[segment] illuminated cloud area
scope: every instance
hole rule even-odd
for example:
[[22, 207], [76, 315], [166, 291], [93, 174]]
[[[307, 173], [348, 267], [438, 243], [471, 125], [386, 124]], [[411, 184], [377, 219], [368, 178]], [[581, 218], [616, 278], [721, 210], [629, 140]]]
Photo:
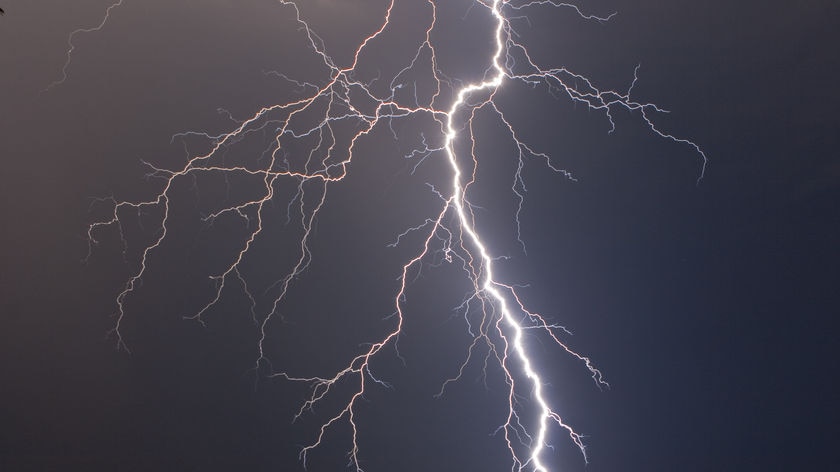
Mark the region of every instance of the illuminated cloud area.
[[[709, 6], [582, 4], [519, 2], [278, 2], [125, 2], [43, 11], [7, 8], [4, 59], [23, 74], [3, 78], [5, 148], [15, 155], [10, 196], [9, 266], [21, 275], [3, 286], [3, 312], [12, 313], [3, 373], [13, 381], [1, 466], [129, 470], [724, 470], [822, 460], [822, 438], [803, 442], [796, 430], [828, 428], [832, 415], [814, 415], [828, 388], [814, 385], [806, 411], [785, 409], [806, 395], [777, 379], [805, 379], [828, 370], [828, 343], [818, 317], [838, 305], [827, 288], [836, 277], [837, 216], [829, 210], [838, 192], [819, 101], [787, 120], [772, 120], [787, 102], [766, 99], [778, 83], [768, 79], [749, 97], [734, 93], [766, 62], [749, 52], [750, 28], [734, 33]], [[821, 21], [799, 26], [780, 13], [764, 19], [796, 38], [780, 55], [820, 39]], [[809, 75], [819, 51], [801, 57], [802, 79], [816, 93], [825, 83]], [[812, 150], [794, 169], [780, 155], [787, 148]], [[777, 127], [801, 131], [773, 145], [763, 141]], [[765, 432], [778, 423], [796, 425], [771, 438]], [[760, 142], [771, 159], [752, 158]], [[767, 449], [779, 440], [796, 452]], [[794, 305], [803, 323], [789, 327]], [[761, 114], [764, 125], [744, 124]]]

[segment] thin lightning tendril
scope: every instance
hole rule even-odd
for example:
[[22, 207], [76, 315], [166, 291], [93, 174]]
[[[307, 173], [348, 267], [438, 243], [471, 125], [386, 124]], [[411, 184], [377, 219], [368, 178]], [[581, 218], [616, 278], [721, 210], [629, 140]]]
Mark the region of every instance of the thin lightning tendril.
[[[371, 363], [388, 346], [400, 356], [397, 343], [405, 321], [404, 305], [410, 283], [426, 261], [437, 253], [443, 262], [458, 263], [473, 287], [457, 310], [463, 313], [473, 340], [455, 375], [443, 382], [437, 396], [443, 396], [449, 384], [461, 378], [476, 352], [485, 348], [484, 372], [493, 360], [500, 366], [507, 388], [507, 407], [499, 430], [511, 457], [510, 470], [548, 471], [543, 457], [552, 426], [565, 431], [587, 460], [583, 437], [564, 421], [544, 393], [544, 381], [525, 342], [525, 330], [540, 332], [583, 365], [600, 388], [609, 386], [591, 360], [569, 347], [560, 337], [568, 331], [527, 309], [515, 286], [501, 281], [494, 271], [495, 258], [477, 230], [475, 208], [467, 198], [480, 162], [475, 129], [478, 114], [495, 115], [518, 150], [517, 167], [511, 189], [518, 202], [515, 218], [518, 239], [524, 251], [519, 224], [525, 189], [521, 171], [529, 158], [539, 161], [552, 171], [573, 180], [572, 174], [554, 165], [550, 157], [523, 142], [495, 99], [506, 81], [545, 87], [593, 110], [602, 111], [614, 130], [613, 109], [621, 108], [638, 114], [655, 135], [690, 147], [701, 157], [700, 179], [706, 167], [706, 157], [696, 144], [657, 129], [650, 114], [666, 112], [655, 104], [638, 102], [630, 97], [638, 72], [626, 92], [598, 89], [589, 79], [563, 68], [546, 68], [537, 64], [518, 40], [510, 21], [526, 17], [528, 11], [543, 8], [567, 8], [587, 20], [606, 21], [612, 18], [586, 14], [577, 6], [552, 0], [528, 1], [477, 0], [474, 5], [486, 9], [493, 22], [492, 51], [482, 80], [465, 84], [446, 76], [438, 67], [438, 47], [432, 39], [438, 21], [436, 0], [426, 0], [429, 18], [422, 41], [404, 67], [393, 76], [384, 95], [374, 84], [379, 76], [368, 82], [360, 80], [360, 64], [369, 47], [387, 35], [397, 8], [396, 0], [387, 3], [380, 25], [359, 43], [348, 66], [339, 66], [327, 52], [325, 43], [310, 27], [293, 0], [277, 0], [291, 11], [310, 50], [329, 73], [322, 85], [299, 80], [277, 72], [265, 72], [295, 86], [301, 98], [265, 107], [218, 136], [203, 132], [180, 133], [172, 139], [198, 135], [211, 143], [209, 152], [191, 156], [181, 168], [167, 169], [148, 163], [148, 177], [162, 180], [162, 189], [148, 199], [133, 201], [110, 198], [97, 200], [96, 205], [109, 204], [108, 216], [88, 225], [89, 253], [97, 243], [96, 234], [108, 227], [117, 227], [125, 253], [127, 246], [123, 220], [130, 214], [155, 209], [162, 214], [155, 238], [140, 251], [138, 266], [116, 298], [116, 320], [112, 333], [119, 348], [128, 350], [122, 332], [127, 298], [137, 291], [152, 262], [152, 254], [164, 243], [169, 235], [173, 190], [182, 180], [206, 174], [251, 178], [261, 188], [261, 196], [206, 214], [203, 221], [210, 224], [217, 219], [231, 217], [241, 219], [248, 231], [225, 269], [211, 276], [215, 292], [199, 311], [185, 317], [203, 323], [203, 316], [219, 303], [228, 284], [238, 284], [247, 296], [258, 331], [256, 371], [269, 369], [267, 375], [310, 386], [309, 394], [294, 417], [296, 421], [328, 397], [345, 394], [337, 385], [356, 384], [341, 409], [321, 424], [313, 440], [301, 450], [300, 457], [305, 467], [308, 455], [324, 443], [329, 432], [341, 422], [350, 426], [349, 466], [357, 472], [363, 471], [358, 404], [370, 388], [390, 385], [374, 375]], [[377, 341], [370, 344], [338, 371], [326, 376], [302, 376], [274, 369], [266, 351], [269, 329], [295, 281], [310, 265], [313, 255], [309, 247], [317, 217], [328, 201], [328, 188], [346, 177], [359, 141], [384, 126], [397, 138], [394, 122], [421, 117], [434, 120], [441, 131], [437, 138], [421, 133], [422, 144], [405, 157], [418, 160], [413, 170], [433, 155], [445, 157], [452, 175], [449, 189], [428, 188], [441, 200], [438, 212], [399, 235], [391, 246], [401, 245], [410, 233], [424, 234], [415, 255], [403, 265], [393, 303], [392, 328]], [[263, 312], [257, 309], [261, 298], [250, 289], [243, 263], [262, 234], [268, 205], [277, 199], [280, 186], [297, 188], [287, 205], [289, 218], [296, 212], [301, 233], [292, 267], [263, 293], [271, 307]], [[250, 164], [225, 164], [224, 153], [253, 133], [272, 133], [274, 138], [259, 158]], [[101, 29], [121, 0], [110, 6], [99, 26], [72, 32], [61, 78], [47, 88], [66, 82], [75, 35]], [[428, 62], [433, 92], [425, 95], [406, 78]], [[290, 159], [285, 150], [290, 144], [313, 142], [305, 161]], [[342, 138], [337, 127], [349, 123], [356, 128], [349, 138]], [[456, 144], [469, 144], [469, 157], [458, 154]], [[319, 116], [315, 124], [307, 124], [313, 115]], [[527, 394], [533, 402], [522, 405]]]
[[112, 11], [122, 5], [124, 0], [120, 0], [108, 6], [102, 19], [97, 25], [86, 28], [79, 28], [71, 32], [67, 40], [68, 49], [65, 54], [65, 62], [62, 67], [61, 72], [61, 77], [48, 85], [44, 90], [45, 92], [64, 83], [68, 77], [68, 69], [71, 63], [73, 53], [76, 47], [74, 43], [75, 37], [80, 34], [90, 33], [101, 30], [106, 24], [110, 18]]

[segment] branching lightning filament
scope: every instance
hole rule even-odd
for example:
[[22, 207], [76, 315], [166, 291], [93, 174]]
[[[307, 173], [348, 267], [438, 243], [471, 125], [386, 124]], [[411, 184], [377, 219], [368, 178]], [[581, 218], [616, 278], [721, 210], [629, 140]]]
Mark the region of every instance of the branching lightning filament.
[[[203, 215], [208, 224], [221, 218], [239, 219], [246, 230], [224, 270], [210, 275], [214, 294], [189, 318], [203, 323], [205, 315], [220, 303], [226, 288], [238, 287], [247, 296], [257, 331], [255, 371], [310, 387], [295, 420], [329, 397], [344, 395], [346, 384], [356, 386], [340, 403], [344, 406], [322, 423], [299, 454], [303, 463], [327, 441], [338, 441], [327, 435], [341, 424], [349, 426], [351, 434], [347, 439], [350, 469], [362, 472], [367, 448], [360, 438], [359, 405], [367, 391], [387, 384], [370, 363], [395, 348], [404, 328], [409, 287], [425, 261], [435, 257], [458, 266], [472, 288], [461, 305], [473, 341], [453, 376], [441, 384], [439, 395], [443, 396], [451, 382], [458, 381], [480, 347], [488, 353], [483, 363], [496, 362], [504, 376], [506, 399], [497, 433], [500, 447], [508, 449], [512, 471], [548, 471], [547, 451], [553, 431], [565, 434], [587, 459], [583, 438], [560, 416], [561, 407], [552, 401], [523, 332], [549, 340], [583, 366], [599, 388], [608, 385], [589, 358], [574, 351], [564, 340], [565, 329], [527, 308], [516, 287], [495, 272], [497, 256], [477, 228], [475, 208], [469, 198], [480, 164], [488, 159], [477, 148], [476, 128], [479, 114], [496, 116], [517, 152], [518, 165], [511, 189], [521, 211], [524, 197], [521, 171], [526, 161], [535, 160], [563, 178], [573, 179], [572, 174], [555, 165], [551, 157], [523, 141], [496, 98], [507, 83], [519, 82], [549, 91], [603, 114], [614, 128], [613, 110], [624, 109], [637, 115], [656, 136], [687, 145], [701, 160], [700, 178], [707, 160], [697, 144], [659, 130], [650, 117], [664, 111], [653, 103], [636, 102], [631, 96], [636, 77], [625, 92], [599, 89], [593, 82], [562, 67], [545, 67], [533, 59], [514, 31], [514, 21], [548, 8], [563, 8], [587, 21], [607, 21], [611, 16], [588, 15], [576, 5], [549, 0], [477, 0], [473, 6], [485, 14], [492, 30], [479, 33], [489, 38], [482, 79], [471, 82], [449, 76], [438, 67], [438, 52], [447, 45], [435, 43], [440, 1], [416, 0], [425, 7], [425, 32], [412, 56], [402, 58], [401, 69], [390, 77], [361, 80], [372, 75], [363, 64], [372, 47], [392, 33], [394, 15], [400, 14], [401, 2], [389, 1], [376, 28], [359, 43], [347, 64], [339, 64], [292, 0], [277, 0], [299, 25], [301, 41], [325, 71], [324, 80], [310, 83], [280, 72], [271, 73], [298, 89], [297, 99], [265, 106], [224, 133], [188, 132], [209, 142], [209, 151], [190, 156], [181, 167], [170, 168], [149, 164], [149, 175], [162, 185], [146, 199], [128, 200], [112, 197], [97, 202], [108, 207], [107, 217], [95, 221], [87, 228], [91, 250], [104, 228], [116, 228], [123, 237], [127, 217], [149, 211], [160, 215], [154, 238], [138, 252], [136, 268], [117, 296], [113, 337], [120, 348], [129, 349], [122, 334], [130, 299], [153, 270], [153, 255], [173, 232], [171, 203], [177, 196], [175, 189], [202, 174], [250, 180], [260, 194]], [[429, 189], [439, 200], [439, 208], [396, 238], [394, 245], [405, 245], [410, 233], [419, 243], [401, 269], [393, 299], [393, 315], [384, 321], [384, 334], [376, 336], [336, 373], [298, 373], [294, 367], [274, 368], [286, 362], [268, 358], [268, 333], [294, 285], [316, 256], [310, 249], [316, 221], [329, 201], [329, 190], [346, 179], [362, 141], [373, 134], [397, 137], [394, 124], [411, 119], [426, 120], [434, 124], [436, 136], [421, 133], [421, 144], [410, 153], [419, 166], [432, 159], [447, 161], [450, 187]], [[251, 290], [244, 260], [261, 257], [254, 248], [262, 236], [274, 203], [286, 205], [301, 233], [289, 269], [264, 292]], [[270, 134], [264, 153], [245, 163], [229, 164], [224, 155], [253, 135]], [[422, 73], [429, 80], [422, 92], [408, 77]], [[66, 81], [72, 43], [61, 79], [50, 87]], [[110, 7], [100, 25], [90, 31], [101, 29], [112, 9], [122, 4], [122, 0]], [[291, 189], [293, 196], [286, 201], [279, 189]], [[520, 214], [513, 215], [518, 230]], [[308, 152], [288, 153], [306, 147]]]

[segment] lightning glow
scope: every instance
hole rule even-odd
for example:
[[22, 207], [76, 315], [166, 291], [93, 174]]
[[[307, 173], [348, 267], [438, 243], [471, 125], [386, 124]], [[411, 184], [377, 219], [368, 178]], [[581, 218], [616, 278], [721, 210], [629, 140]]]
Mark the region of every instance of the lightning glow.
[[[459, 380], [477, 351], [485, 349], [484, 367], [495, 361], [504, 376], [507, 403], [499, 413], [500, 446], [508, 450], [510, 471], [548, 471], [546, 457], [553, 430], [566, 434], [587, 460], [583, 438], [564, 418], [546, 390], [546, 384], [524, 335], [526, 330], [551, 341], [583, 366], [599, 388], [608, 386], [596, 366], [562, 340], [566, 330], [529, 309], [515, 286], [496, 274], [497, 256], [477, 228], [475, 211], [469, 197], [480, 164], [488, 158], [477, 151], [478, 115], [495, 116], [517, 151], [518, 166], [510, 189], [518, 203], [514, 220], [519, 238], [520, 213], [524, 199], [523, 166], [527, 159], [535, 159], [562, 177], [572, 179], [572, 174], [555, 165], [550, 156], [523, 142], [495, 98], [507, 83], [518, 82], [546, 89], [604, 114], [614, 129], [612, 110], [621, 108], [637, 114], [655, 135], [689, 146], [701, 159], [700, 179], [707, 161], [697, 144], [657, 129], [650, 114], [666, 111], [651, 103], [636, 102], [631, 95], [636, 76], [626, 92], [599, 89], [592, 81], [565, 68], [540, 66], [517, 39], [512, 21], [547, 8], [565, 8], [587, 21], [607, 21], [611, 16], [589, 15], [576, 5], [550, 0], [477, 0], [474, 5], [486, 14], [491, 30], [476, 34], [489, 39], [483, 79], [471, 82], [449, 77], [438, 66], [438, 51], [448, 45], [435, 43], [439, 1], [415, 0], [425, 6], [425, 35], [418, 41], [415, 54], [401, 59], [402, 68], [390, 78], [375, 77], [365, 65], [373, 45], [386, 40], [402, 2], [391, 0], [381, 13], [381, 22], [356, 46], [348, 65], [336, 62], [294, 1], [277, 0], [296, 20], [304, 47], [326, 71], [323, 82], [311, 82], [290, 78], [287, 73], [270, 73], [298, 88], [300, 96], [288, 102], [267, 105], [219, 135], [198, 131], [172, 137], [199, 136], [210, 143], [208, 152], [190, 156], [184, 165], [173, 169], [150, 164], [148, 176], [160, 180], [161, 188], [143, 200], [125, 200], [113, 197], [96, 202], [108, 206], [107, 217], [96, 220], [86, 230], [92, 251], [100, 231], [116, 227], [126, 247], [124, 219], [150, 209], [161, 215], [152, 241], [140, 250], [135, 269], [116, 298], [116, 320], [112, 334], [119, 348], [128, 349], [122, 331], [129, 300], [155, 265], [152, 256], [170, 236], [174, 188], [199, 175], [219, 175], [246, 179], [261, 193], [203, 215], [207, 224], [222, 218], [239, 219], [247, 230], [223, 271], [210, 275], [214, 293], [189, 319], [204, 323], [204, 316], [220, 302], [227, 286], [237, 284], [250, 302], [250, 313], [257, 328], [255, 371], [310, 387], [294, 420], [298, 420], [328, 397], [342, 397], [342, 407], [323, 422], [299, 454], [304, 465], [339, 424], [349, 425], [348, 452], [350, 468], [362, 472], [366, 448], [360, 437], [359, 402], [370, 389], [389, 385], [381, 374], [374, 375], [372, 361], [396, 346], [408, 315], [404, 307], [411, 283], [427, 261], [434, 257], [458, 265], [472, 288], [460, 308], [473, 339], [454, 375], [441, 383], [438, 396], [444, 396], [449, 383]], [[338, 371], [325, 374], [297, 373], [294, 367], [276, 370], [266, 348], [270, 329], [296, 280], [307, 270], [314, 256], [310, 248], [316, 221], [329, 200], [329, 189], [345, 180], [358, 151], [358, 143], [375, 133], [396, 136], [394, 122], [435, 123], [436, 136], [419, 133], [421, 143], [406, 157], [417, 160], [414, 169], [431, 159], [443, 159], [449, 165], [449, 188], [428, 187], [439, 200], [439, 207], [419, 224], [398, 235], [393, 245], [405, 245], [408, 234], [420, 234], [422, 241], [402, 267], [384, 334], [377, 335]], [[244, 260], [260, 257], [253, 247], [262, 236], [270, 204], [283, 198], [277, 190], [295, 188], [293, 197], [285, 203], [300, 232], [292, 265], [261, 294], [251, 290]], [[229, 164], [224, 155], [251, 135], [271, 133], [264, 151], [247, 162]], [[66, 82], [74, 35], [101, 29], [122, 0], [110, 6], [98, 27], [73, 31], [61, 78], [49, 87]], [[424, 72], [429, 82], [423, 92], [407, 77]], [[286, 150], [309, 148], [292, 156]], [[356, 386], [347, 394], [346, 385]]]

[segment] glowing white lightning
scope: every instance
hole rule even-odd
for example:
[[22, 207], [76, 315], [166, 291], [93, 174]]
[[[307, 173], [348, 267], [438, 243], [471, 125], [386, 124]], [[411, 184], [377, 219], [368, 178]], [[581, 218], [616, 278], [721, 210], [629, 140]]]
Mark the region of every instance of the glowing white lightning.
[[[494, 98], [506, 80], [545, 85], [592, 109], [602, 111], [614, 127], [611, 111], [615, 106], [639, 113], [655, 135], [691, 146], [702, 158], [701, 178], [707, 160], [695, 143], [658, 131], [648, 114], [665, 111], [653, 104], [634, 101], [630, 95], [635, 79], [626, 93], [599, 90], [591, 81], [564, 68], [541, 68], [516, 39], [509, 19], [533, 8], [568, 7], [584, 18], [602, 21], [610, 18], [583, 14], [577, 6], [552, 0], [480, 0], [475, 4], [487, 9], [493, 21], [492, 54], [483, 80], [461, 85], [445, 76], [437, 65], [437, 50], [431, 38], [438, 22], [436, 1], [426, 0], [430, 18], [422, 41], [404, 67], [392, 77], [385, 92], [361, 78], [362, 55], [388, 32], [397, 1], [389, 1], [380, 25], [356, 46], [350, 65], [341, 66], [327, 53], [325, 44], [310, 27], [293, 1], [278, 0], [279, 4], [291, 8], [309, 48], [329, 73], [324, 83], [312, 83], [274, 74], [300, 87], [301, 98], [285, 103], [267, 106], [218, 136], [203, 132], [190, 133], [210, 140], [210, 151], [190, 157], [183, 167], [170, 170], [149, 164], [151, 177], [162, 179], [162, 188], [148, 199], [137, 201], [109, 199], [109, 216], [93, 222], [87, 232], [92, 246], [100, 229], [116, 225], [122, 236], [125, 212], [156, 208], [162, 214], [155, 239], [141, 250], [137, 268], [116, 298], [117, 318], [113, 332], [119, 347], [126, 348], [120, 328], [126, 315], [126, 298], [138, 290], [139, 283], [149, 270], [152, 253], [166, 241], [170, 228], [172, 190], [185, 178], [205, 174], [245, 177], [263, 194], [217, 209], [204, 217], [207, 222], [220, 218], [238, 218], [248, 229], [225, 269], [209, 277], [215, 284], [214, 295], [189, 318], [203, 323], [203, 316], [219, 302], [227, 283], [239, 284], [250, 301], [250, 310], [258, 329], [256, 371], [270, 367], [269, 376], [310, 385], [310, 393], [294, 419], [298, 419], [328, 396], [339, 396], [338, 381], [354, 380], [357, 386], [337, 412], [321, 424], [315, 439], [301, 450], [301, 460], [325, 442], [325, 434], [341, 421], [351, 426], [350, 465], [358, 472], [363, 471], [357, 419], [359, 401], [372, 385], [387, 385], [372, 372], [371, 362], [387, 346], [395, 346], [405, 324], [403, 306], [412, 273], [433, 253], [442, 253], [446, 262], [459, 262], [473, 288], [461, 306], [474, 339], [456, 375], [441, 384], [441, 396], [449, 383], [459, 379], [480, 343], [489, 351], [486, 360], [495, 359], [504, 374], [508, 400], [500, 430], [511, 459], [511, 470], [548, 471], [543, 457], [552, 425], [564, 430], [587, 459], [582, 437], [562, 419], [543, 391], [544, 382], [522, 338], [525, 329], [539, 331], [584, 365], [598, 386], [608, 385], [588, 358], [571, 349], [555, 332], [564, 330], [527, 309], [513, 285], [504, 283], [493, 274], [494, 258], [478, 231], [468, 195], [480, 162], [473, 128], [478, 110], [491, 110], [505, 126], [520, 155], [512, 190], [521, 210], [523, 195], [516, 187], [525, 157], [540, 158], [550, 170], [572, 177], [553, 165], [548, 155], [538, 152], [522, 142]], [[413, 117], [433, 119], [441, 128], [439, 137], [422, 136], [422, 146], [412, 151], [409, 156], [423, 156], [417, 167], [430, 155], [445, 157], [452, 172], [450, 192], [433, 191], [442, 200], [439, 211], [397, 237], [396, 245], [410, 232], [422, 232], [424, 238], [414, 257], [403, 265], [393, 302], [395, 326], [348, 362], [344, 368], [330, 375], [297, 375], [285, 370], [275, 371], [265, 348], [270, 325], [297, 277], [307, 269], [313, 257], [309, 245], [316, 219], [327, 202], [328, 188], [346, 177], [359, 141], [385, 125], [393, 132], [393, 122]], [[242, 262], [252, 255], [255, 241], [262, 236], [267, 204], [278, 199], [276, 190], [284, 184], [297, 189], [288, 204], [290, 218], [294, 211], [301, 234], [292, 266], [265, 290], [268, 308], [260, 311], [261, 298], [252, 294]], [[253, 133], [273, 131], [274, 136], [261, 155], [249, 162], [226, 163], [224, 153]], [[401, 77], [420, 67], [424, 52], [428, 57], [433, 93], [422, 97], [415, 85], [413, 97], [403, 98]], [[65, 81], [75, 34], [100, 29], [121, 0], [109, 7], [102, 22], [96, 28], [72, 32], [62, 79], [51, 86]], [[470, 160], [456, 154], [455, 145], [468, 139], [471, 144], [472, 177], [462, 162]], [[309, 145], [309, 152], [301, 156], [286, 156], [284, 149], [295, 143]], [[516, 397], [529, 391], [534, 403], [526, 409]], [[354, 129], [349, 137], [341, 137], [340, 125]], [[537, 420], [525, 418], [529, 407], [536, 411]], [[470, 314], [478, 314], [478, 324], [471, 322]], [[439, 106], [450, 94], [448, 107]], [[526, 378], [528, 386], [517, 383]], [[515, 216], [518, 230], [519, 212]]]
[[555, 419], [560, 425], [568, 430], [573, 439], [585, 456], [585, 450], [579, 435], [566, 425], [562, 421], [550, 408], [542, 394], [542, 380], [532, 367], [532, 363], [522, 342], [522, 328], [509, 310], [505, 298], [497, 287], [499, 283], [494, 279], [492, 269], [492, 260], [484, 244], [471, 223], [464, 206], [464, 189], [461, 183], [462, 172], [457, 162], [453, 144], [457, 136], [456, 129], [453, 122], [457, 113], [469, 95], [482, 90], [495, 90], [502, 84], [505, 74], [499, 61], [503, 52], [503, 28], [506, 22], [500, 10], [501, 0], [493, 0], [492, 11], [497, 23], [495, 35], [496, 48], [492, 60], [494, 75], [491, 79], [480, 83], [466, 85], [458, 91], [457, 98], [447, 114], [447, 131], [445, 143], [446, 154], [452, 167], [453, 175], [453, 184], [451, 200], [454, 204], [462, 227], [478, 250], [485, 268], [483, 287], [497, 302], [502, 316], [514, 333], [513, 338], [514, 351], [522, 364], [522, 368], [528, 379], [532, 381], [535, 399], [539, 407], [539, 426], [536, 437], [530, 452], [530, 460], [536, 471], [544, 471], [545, 467], [539, 457], [546, 441], [549, 418]]

